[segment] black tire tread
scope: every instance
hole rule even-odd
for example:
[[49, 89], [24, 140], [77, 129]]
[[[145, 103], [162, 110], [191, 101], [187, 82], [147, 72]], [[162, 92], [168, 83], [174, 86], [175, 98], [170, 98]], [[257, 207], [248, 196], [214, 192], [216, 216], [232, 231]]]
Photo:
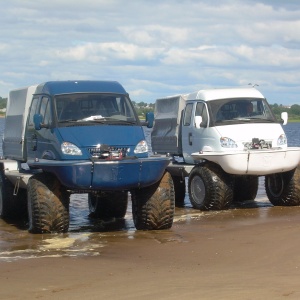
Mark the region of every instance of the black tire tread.
[[0, 190], [1, 194], [0, 205], [0, 217], [8, 219], [14, 219], [23, 218], [27, 216], [27, 198], [25, 189], [19, 188], [16, 195], [14, 195], [14, 185], [9, 181], [5, 175], [3, 169], [0, 172]]
[[33, 176], [29, 179], [27, 192], [28, 196], [29, 231], [32, 233], [60, 233], [67, 232], [69, 227], [69, 195], [59, 182], [53, 175], [41, 173]]
[[135, 190], [132, 193], [132, 205], [133, 215], [135, 226], [138, 230], [157, 230], [168, 229], [172, 227], [174, 215], [175, 203], [175, 195], [173, 181], [171, 176], [167, 171], [163, 176], [160, 181], [153, 185], [149, 187], [144, 188]]
[[[222, 210], [228, 208], [232, 202], [233, 198], [233, 185], [231, 176], [225, 173], [219, 166], [212, 164], [206, 164], [204, 165], [196, 166], [190, 173], [188, 186], [189, 190], [189, 195], [191, 203], [194, 208], [206, 211], [209, 210]], [[205, 197], [202, 203], [198, 204], [194, 199], [191, 189], [191, 183], [194, 176], [200, 176], [204, 183], [205, 189]]]
[[182, 207], [184, 206], [184, 202], [186, 190], [185, 183], [185, 179], [180, 176], [172, 176], [173, 184], [174, 184], [175, 198], [175, 203], [176, 207]]
[[256, 197], [258, 189], [259, 182], [258, 180], [258, 176], [248, 175], [237, 175], [234, 180], [234, 184], [233, 201], [235, 202], [239, 202], [247, 200], [254, 200]]

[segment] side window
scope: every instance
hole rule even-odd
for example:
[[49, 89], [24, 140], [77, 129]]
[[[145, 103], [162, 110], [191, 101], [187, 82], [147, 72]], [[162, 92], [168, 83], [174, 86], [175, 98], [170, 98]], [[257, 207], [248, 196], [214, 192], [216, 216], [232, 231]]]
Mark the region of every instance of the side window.
[[38, 106], [38, 100], [39, 100], [38, 98], [34, 98], [32, 101], [30, 109], [29, 118], [28, 124], [32, 126], [33, 126], [33, 118], [34, 114], [38, 113], [37, 112]]
[[202, 120], [201, 127], [207, 127], [208, 119], [207, 110], [205, 104], [203, 102], [199, 102], [196, 107], [195, 116], [202, 116]]
[[184, 115], [184, 124], [182, 125], [186, 126], [189, 126], [191, 124], [191, 120], [192, 114], [193, 104], [191, 103], [192, 104], [188, 104], [186, 107]]
[[50, 101], [49, 98], [45, 97], [43, 97], [41, 101], [40, 113], [43, 117], [43, 123], [46, 125], [50, 125], [52, 120], [51, 115]]

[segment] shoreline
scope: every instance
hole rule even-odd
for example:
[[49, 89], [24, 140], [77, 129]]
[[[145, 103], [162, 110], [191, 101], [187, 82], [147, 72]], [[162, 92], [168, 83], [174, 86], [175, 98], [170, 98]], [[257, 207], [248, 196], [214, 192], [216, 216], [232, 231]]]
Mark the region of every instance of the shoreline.
[[2, 283], [0, 291], [1, 299], [87, 299], [116, 299], [121, 300], [158, 299], [162, 300], [183, 299], [219, 300], [244, 299], [299, 299], [300, 295], [299, 281], [300, 269], [299, 239], [300, 221], [300, 207], [270, 207], [262, 208], [231, 210], [214, 215], [208, 218], [191, 220], [174, 224], [172, 230], [149, 232], [137, 232], [132, 239], [122, 239], [111, 237], [108, 245], [103, 247], [99, 256], [91, 257], [71, 257], [28, 259], [11, 262], [0, 262]]

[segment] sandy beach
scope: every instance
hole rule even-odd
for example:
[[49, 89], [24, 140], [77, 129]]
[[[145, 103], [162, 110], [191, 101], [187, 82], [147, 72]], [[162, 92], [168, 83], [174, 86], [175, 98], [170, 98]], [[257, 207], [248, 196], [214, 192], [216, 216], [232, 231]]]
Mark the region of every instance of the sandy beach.
[[[0, 299], [185, 299], [300, 299], [299, 281], [300, 277], [300, 207], [273, 207], [260, 188], [257, 200], [247, 202], [224, 211], [210, 212], [200, 212], [190, 207], [176, 208], [173, 228], [165, 231], [136, 231], [132, 224], [127, 225], [127, 230], [84, 232], [70, 233], [66, 235], [33, 235], [8, 225], [5, 232], [6, 241], [0, 240], [1, 251], [13, 239], [25, 240], [27, 244], [15, 244], [15, 254], [18, 249], [30, 248], [38, 254], [14, 259], [14, 254], [7, 260], [3, 259], [3, 251], [0, 262]], [[68, 245], [73, 235], [79, 235], [83, 247], [80, 254], [71, 252], [77, 249], [74, 241]], [[47, 241], [49, 247], [37, 252], [38, 245], [44, 245]], [[300, 170], [298, 166], [297, 179], [300, 186]], [[65, 251], [57, 250], [60, 246]]]
[[138, 232], [129, 238], [111, 238], [108, 246], [102, 248], [101, 255], [94, 257], [83, 257], [41, 258], [21, 260], [10, 262], [1, 262], [1, 277], [0, 299], [189, 299], [299, 299], [300, 295], [299, 279], [300, 275], [300, 241], [299, 237], [300, 227], [300, 207], [266, 207], [261, 208], [233, 209], [203, 218], [177, 222], [170, 231]]

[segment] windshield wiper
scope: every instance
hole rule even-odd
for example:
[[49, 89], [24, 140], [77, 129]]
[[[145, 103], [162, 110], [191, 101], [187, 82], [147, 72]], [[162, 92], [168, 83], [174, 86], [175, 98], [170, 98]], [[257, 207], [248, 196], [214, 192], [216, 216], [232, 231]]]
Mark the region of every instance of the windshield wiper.
[[108, 118], [105, 122], [106, 124], [113, 125], [135, 125], [136, 123], [137, 122], [123, 120], [119, 120], [111, 118], [112, 119]]
[[136, 124], [136, 121], [133, 121], [123, 120], [111, 118], [107, 118], [109, 122], [110, 121], [126, 124]]
[[59, 123], [70, 122], [76, 122], [79, 120], [75, 119], [68, 119], [66, 120], [60, 120]]
[[108, 117], [104, 117], [104, 118], [93, 119], [87, 120], [79, 120], [76, 122], [85, 123], [92, 123], [109, 124], [120, 124], [129, 125], [136, 124], [136, 121], [133, 121], [121, 120]]

